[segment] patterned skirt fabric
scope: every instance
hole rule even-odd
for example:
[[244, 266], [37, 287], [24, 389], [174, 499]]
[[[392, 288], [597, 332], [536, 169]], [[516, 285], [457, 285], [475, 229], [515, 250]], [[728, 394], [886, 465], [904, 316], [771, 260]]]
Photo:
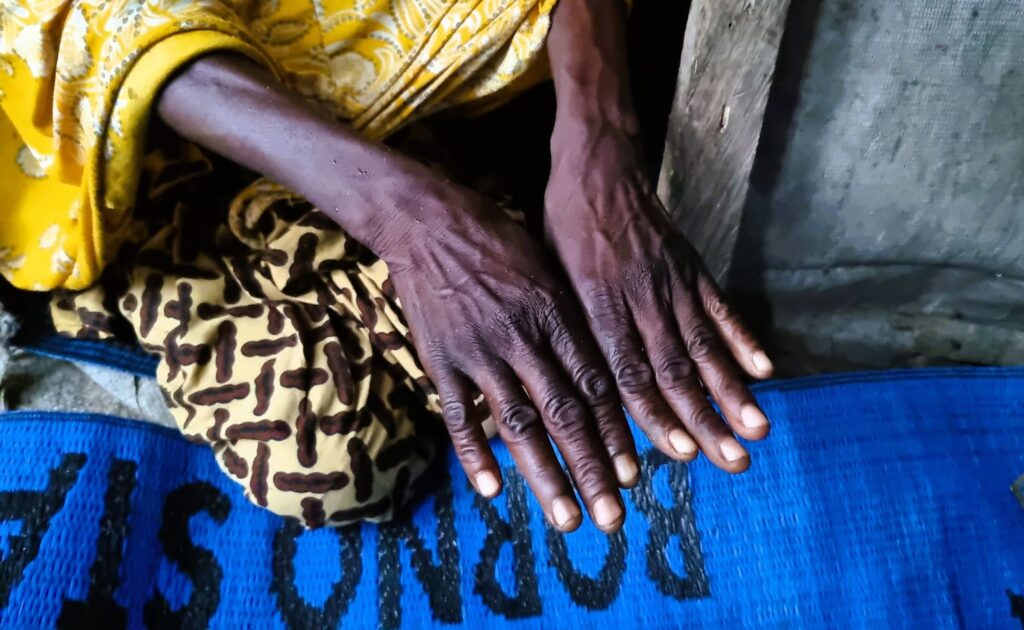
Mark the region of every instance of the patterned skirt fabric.
[[244, 486], [248, 499], [279, 514], [300, 518], [307, 527], [386, 519], [403, 503], [411, 484], [422, 475], [436, 450], [439, 410], [436, 395], [418, 362], [384, 263], [302, 199], [264, 180], [255, 181], [234, 198], [226, 219], [214, 200], [176, 203], [172, 217], [138, 248], [124, 254], [99, 284], [84, 292], [56, 294], [51, 312], [60, 333], [99, 339], [133, 332], [141, 346], [160, 357], [157, 376], [179, 428], [189, 440], [210, 444], [224, 472]]

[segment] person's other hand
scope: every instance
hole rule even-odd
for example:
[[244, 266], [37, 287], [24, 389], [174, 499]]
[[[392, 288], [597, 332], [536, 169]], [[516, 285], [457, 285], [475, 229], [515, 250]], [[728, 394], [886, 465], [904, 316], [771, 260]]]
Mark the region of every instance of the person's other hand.
[[[690, 461], [700, 449], [717, 466], [731, 473], [743, 472], [751, 465], [749, 456], [732, 432], [750, 441], [765, 438], [770, 424], [745, 385], [740, 368], [756, 378], [771, 376], [772, 364], [753, 336], [728, 307], [695, 250], [672, 223], [639, 164], [635, 143], [596, 127], [568, 140], [553, 137], [553, 167], [546, 194], [545, 230], [575, 288], [590, 327], [611, 370], [626, 408], [659, 450], [680, 461]], [[709, 393], [724, 413], [725, 422], [708, 401]]]
[[[583, 319], [571, 290], [551, 272], [558, 265], [547, 261], [542, 246], [496, 208], [468, 190], [446, 191], [443, 209], [423, 215], [441, 217], [435, 224], [420, 223], [387, 248], [392, 278], [423, 366], [437, 388], [445, 421], [462, 465], [480, 493], [491, 498], [501, 491], [501, 472], [473, 410], [476, 389], [482, 392], [496, 422], [498, 431], [551, 523], [562, 532], [574, 530], [583, 518], [571, 485], [550, 447], [549, 435], [559, 449], [581, 498], [598, 527], [607, 532], [618, 530], [625, 515], [618, 488], [636, 483], [638, 471], [635, 449], [613, 381]], [[419, 203], [436, 203], [428, 196]]]

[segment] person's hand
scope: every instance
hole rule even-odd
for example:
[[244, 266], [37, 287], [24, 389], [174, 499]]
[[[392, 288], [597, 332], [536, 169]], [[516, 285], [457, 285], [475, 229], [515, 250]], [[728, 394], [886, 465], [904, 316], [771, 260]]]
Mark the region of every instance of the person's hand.
[[589, 333], [570, 289], [560, 286], [540, 244], [471, 191], [451, 187], [442, 202], [420, 199], [419, 204], [439, 203], [445, 208], [422, 215], [438, 217], [408, 230], [387, 246], [385, 256], [420, 358], [439, 395], [445, 422], [462, 465], [480, 494], [491, 498], [501, 491], [501, 472], [473, 409], [476, 389], [483, 393], [499, 432], [551, 523], [560, 531], [571, 531], [580, 525], [582, 516], [571, 485], [550, 447], [549, 435], [559, 449], [581, 497], [597, 526], [607, 532], [618, 530], [625, 516], [618, 485], [631, 486], [638, 480], [636, 452], [611, 376]]
[[501, 491], [501, 473], [474, 410], [475, 389], [483, 393], [501, 435], [549, 519], [562, 532], [577, 528], [583, 519], [572, 488], [556, 457], [548, 437], [553, 439], [591, 516], [603, 531], [618, 530], [625, 516], [618, 488], [636, 483], [639, 473], [635, 450], [611, 377], [587, 329], [571, 290], [556, 280], [542, 247], [494, 207], [472, 192], [445, 182], [431, 169], [343, 126], [255, 65], [232, 55], [213, 55], [195, 62], [165, 87], [158, 106], [160, 118], [181, 135], [300, 193], [387, 263], [419, 356], [437, 389], [458, 457], [478, 490], [490, 498]]
[[[740, 367], [753, 377], [765, 378], [772, 373], [771, 363], [752, 335], [727, 306], [720, 291], [692, 247], [671, 222], [639, 164], [637, 144], [623, 135], [595, 126], [581, 133], [578, 126], [569, 135], [553, 137], [553, 167], [546, 194], [545, 230], [575, 288], [590, 327], [611, 370], [626, 408], [660, 451], [680, 461], [692, 460], [700, 450], [721, 469], [738, 474], [749, 467], [750, 457], [732, 433], [752, 441], [766, 437], [770, 424], [744, 383]], [[727, 422], [709, 404], [707, 393], [718, 403]]]

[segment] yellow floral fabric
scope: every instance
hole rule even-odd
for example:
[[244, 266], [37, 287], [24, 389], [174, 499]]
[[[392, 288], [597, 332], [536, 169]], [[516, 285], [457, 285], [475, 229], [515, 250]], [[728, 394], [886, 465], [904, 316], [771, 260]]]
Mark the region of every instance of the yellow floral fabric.
[[542, 75], [543, 63], [538, 65], [555, 0], [126, 0], [104, 1], [37, 0], [0, 2], [0, 273], [17, 287], [37, 290], [86, 288], [94, 282], [123, 242], [143, 236], [133, 215], [146, 148], [145, 135], [150, 107], [162, 83], [186, 62], [214, 51], [235, 51], [261, 63], [298, 92], [324, 106], [371, 138], [382, 138], [408, 122], [451, 106], [473, 103], [481, 107]]

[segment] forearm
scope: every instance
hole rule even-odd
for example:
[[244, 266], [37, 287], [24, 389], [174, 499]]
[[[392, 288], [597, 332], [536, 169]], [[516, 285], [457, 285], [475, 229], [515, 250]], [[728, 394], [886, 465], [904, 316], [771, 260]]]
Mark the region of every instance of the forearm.
[[556, 162], [567, 153], [598, 151], [602, 148], [593, 145], [616, 145], [615, 151], [630, 153], [625, 159], [642, 161], [639, 126], [632, 99], [626, 53], [626, 5], [624, 0], [560, 0], [554, 15], [548, 42], [548, 48], [557, 101], [556, 123], [552, 139], [553, 156]]
[[156, 109], [163, 121], [182, 136], [298, 192], [341, 225], [351, 235], [386, 260], [399, 257], [409, 229], [422, 224], [447, 204], [439, 201], [451, 195], [450, 187], [423, 165], [378, 143], [365, 139], [278, 82], [269, 73], [241, 57], [226, 55], [201, 58], [166, 85]]

